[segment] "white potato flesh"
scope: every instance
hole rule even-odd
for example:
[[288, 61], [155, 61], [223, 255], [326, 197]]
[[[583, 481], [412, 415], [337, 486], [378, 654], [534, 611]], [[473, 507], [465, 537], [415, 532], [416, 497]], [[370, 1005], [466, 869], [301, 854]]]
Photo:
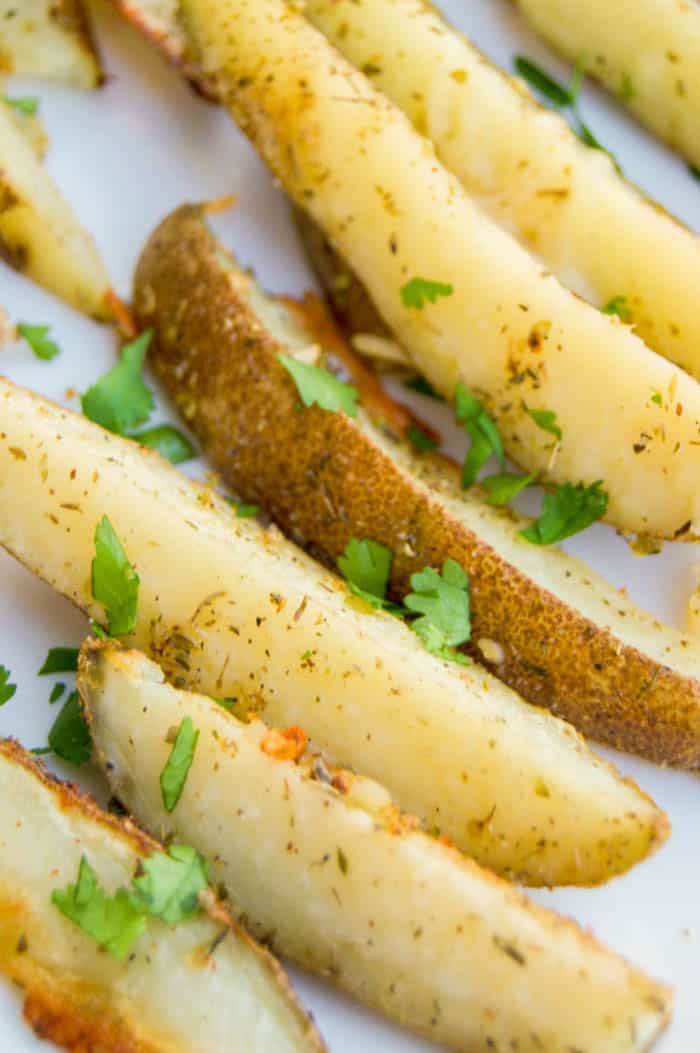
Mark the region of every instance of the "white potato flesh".
[[25, 989], [27, 1018], [41, 1025], [41, 1032], [72, 1049], [143, 1050], [152, 1053], [243, 1053], [253, 1049], [273, 1053], [300, 1053], [323, 1049], [309, 1018], [299, 1009], [280, 966], [235, 925], [208, 892], [203, 899], [205, 909], [197, 917], [173, 927], [153, 918], [125, 961], [104, 952], [92, 938], [60, 912], [50, 899], [53, 891], [75, 883], [83, 856], [108, 894], [129, 886], [140, 862], [162, 849], [130, 824], [117, 821], [71, 787], [51, 779], [14, 742], [0, 742], [0, 972]]
[[574, 62], [585, 56], [587, 71], [607, 86], [644, 124], [685, 155], [695, 166], [700, 166], [700, 7], [696, 0], [617, 0], [609, 4], [599, 0], [516, 0], [534, 28], [558, 50]]
[[[261, 720], [244, 725], [209, 699], [179, 691], [164, 683], [161, 670], [138, 653], [91, 645], [84, 649], [79, 686], [87, 707], [99, 759], [115, 793], [152, 832], [188, 841], [213, 860], [211, 875], [227, 889], [232, 907], [259, 935], [269, 934], [276, 951], [332, 978], [341, 987], [406, 1024], [457, 1050], [515, 1049], [524, 1050], [646, 1050], [669, 1014], [668, 992], [601, 947], [571, 923], [527, 902], [517, 890], [400, 818], [388, 794], [380, 785], [347, 773], [326, 771], [320, 758], [297, 764], [265, 753], [268, 730]], [[171, 815], [163, 808], [159, 777], [170, 751], [169, 730], [189, 716], [200, 735], [181, 799]]]
[[101, 81], [100, 63], [93, 46], [80, 0], [0, 0], [0, 72], [45, 77], [63, 81], [81, 88], [95, 88]]
[[439, 158], [492, 218], [551, 268], [563, 284], [599, 307], [623, 295], [636, 331], [651, 348], [700, 378], [700, 314], [695, 307], [700, 297], [700, 239], [640, 193], [617, 172], [607, 154], [584, 146], [561, 116], [539, 106], [521, 82], [506, 75], [477, 50], [465, 36], [452, 29], [425, 0], [305, 0], [304, 13], [369, 79], [407, 114], [414, 126], [434, 143]]
[[134, 644], [155, 655], [175, 682], [218, 697], [236, 697], [242, 709], [263, 709], [270, 724], [302, 726], [315, 744], [342, 763], [383, 781], [402, 806], [421, 817], [483, 863], [533, 884], [595, 883], [622, 871], [649, 853], [667, 835], [667, 819], [638, 788], [593, 754], [569, 725], [527, 704], [482, 668], [460, 666], [434, 658], [405, 624], [351, 596], [343, 582], [309, 558], [274, 530], [237, 516], [221, 498], [192, 483], [160, 457], [6, 381], [0, 383], [0, 543], [59, 591], [98, 618], [103, 612], [91, 599], [90, 574], [96, 525], [106, 514], [141, 577]]
[[[700, 385], [650, 349], [626, 326], [575, 297], [484, 213], [435, 158], [433, 146], [414, 131], [404, 114], [369, 84], [296, 9], [280, 0], [182, 0], [181, 15], [206, 78], [217, 78], [219, 94], [291, 196], [311, 214], [365, 285], [383, 317], [406, 348], [418, 369], [450, 399], [459, 380], [485, 399], [513, 459], [530, 471], [542, 471], [554, 482], [602, 481], [610, 496], [608, 520], [629, 531], [668, 536], [700, 526]], [[401, 290], [416, 277], [452, 287], [452, 292], [420, 310], [405, 304]], [[526, 413], [526, 407], [555, 411], [564, 436], [559, 455], [553, 460], [549, 439]]]
[[62, 195], [38, 157], [30, 139], [21, 128], [8, 107], [0, 105], [0, 252], [14, 267], [51, 291], [75, 308], [98, 318], [107, 318], [109, 313], [105, 298], [109, 290], [109, 279], [92, 237], [80, 224], [70, 205]]

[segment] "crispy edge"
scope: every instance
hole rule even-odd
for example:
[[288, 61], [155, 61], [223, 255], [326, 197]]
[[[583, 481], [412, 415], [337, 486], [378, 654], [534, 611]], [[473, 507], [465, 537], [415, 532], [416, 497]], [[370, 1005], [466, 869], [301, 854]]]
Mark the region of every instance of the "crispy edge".
[[[262, 504], [288, 535], [331, 566], [353, 536], [375, 538], [395, 551], [391, 585], [396, 596], [407, 593], [411, 573], [427, 565], [440, 566], [449, 556], [462, 564], [470, 576], [474, 606], [473, 638], [498, 640], [505, 658], [493, 671], [531, 703], [547, 707], [599, 741], [658, 762], [690, 768], [700, 765], [700, 681], [678, 674], [620, 640], [535, 583], [445, 510], [439, 499], [400, 468], [346, 415], [325, 413], [317, 407], [299, 409], [296, 388], [276, 356], [282, 350], [244, 298], [240, 275], [221, 266], [221, 250], [196, 206], [184, 206], [163, 221], [145, 246], [135, 274], [134, 304], [138, 322], [155, 327], [151, 363], [218, 470], [245, 500]], [[451, 470], [440, 459], [429, 458], [439, 474]]]

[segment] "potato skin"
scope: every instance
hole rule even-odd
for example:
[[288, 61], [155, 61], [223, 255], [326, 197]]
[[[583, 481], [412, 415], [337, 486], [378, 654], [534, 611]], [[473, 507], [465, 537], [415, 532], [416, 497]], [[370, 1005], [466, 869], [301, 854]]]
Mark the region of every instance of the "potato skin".
[[[438, 497], [400, 468], [358, 424], [342, 414], [325, 413], [317, 407], [299, 410], [296, 388], [276, 356], [282, 348], [263, 327], [221, 262], [221, 251], [196, 207], [185, 206], [166, 219], [152, 236], [142, 254], [135, 277], [134, 305], [140, 323], [156, 329], [150, 361], [218, 470], [244, 499], [261, 503], [282, 528], [314, 554], [332, 565], [352, 537], [373, 537], [395, 551], [391, 585], [396, 596], [407, 592], [409, 575], [427, 565], [440, 566], [448, 556], [458, 561], [470, 575], [474, 611], [473, 640], [494, 639], [502, 645], [505, 660], [493, 670], [530, 702], [548, 707], [599, 741], [658, 762], [692, 768], [700, 765], [700, 684], [630, 646], [536, 583], [448, 512]], [[442, 465], [435, 475], [445, 477]]]

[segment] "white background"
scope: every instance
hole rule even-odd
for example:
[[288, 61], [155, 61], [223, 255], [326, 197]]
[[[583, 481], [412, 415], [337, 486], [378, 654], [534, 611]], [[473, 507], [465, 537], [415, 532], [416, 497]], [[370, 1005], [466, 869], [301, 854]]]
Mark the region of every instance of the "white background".
[[[200, 101], [103, 2], [95, 4], [96, 27], [109, 79], [102, 91], [86, 95], [55, 87], [16, 81], [10, 92], [41, 95], [41, 111], [52, 139], [48, 165], [87, 228], [94, 233], [117, 290], [128, 298], [133, 266], [145, 238], [165, 213], [182, 202], [237, 192], [240, 205], [218, 227], [243, 261], [254, 265], [265, 283], [274, 290], [300, 293], [311, 283], [282, 199], [265, 170], [224, 114]], [[672, 840], [656, 857], [602, 889], [540, 892], [539, 901], [576, 917], [607, 943], [677, 988], [675, 1022], [658, 1049], [664, 1053], [696, 1053], [700, 1048], [700, 838], [700, 787], [695, 776], [663, 771], [621, 755], [615, 760], [668, 810], [674, 829]], [[50, 645], [77, 645], [85, 631], [85, 619], [27, 572], [0, 553], [0, 662], [10, 667], [19, 691], [0, 712], [0, 734], [15, 734], [28, 746], [43, 745], [55, 712], [47, 704], [50, 683], [35, 676]], [[80, 317], [0, 264], [0, 299], [14, 320], [50, 324], [63, 353], [49, 365], [36, 360], [25, 346], [1, 352], [1, 372], [77, 409], [78, 401], [67, 389], [82, 390], [114, 363], [115, 338], [109, 330]], [[597, 525], [569, 545], [643, 605], [674, 624], [682, 625], [689, 593], [699, 577], [693, 565], [700, 557], [692, 546], [668, 545], [662, 555], [638, 559], [611, 529]], [[700, 226], [700, 183], [693, 182], [682, 162], [658, 145], [589, 84], [583, 110], [596, 135], [616, 153], [627, 175], [697, 230]], [[384, 1053], [412, 1053], [435, 1048], [399, 1031], [316, 981], [295, 974], [299, 989], [334, 1053], [350, 1053], [367, 1044]], [[525, 29], [511, 5], [497, 0], [442, 0], [443, 11], [501, 65], [510, 67], [514, 53], [525, 53], [565, 80], [569, 71]], [[19, 999], [6, 986], [0, 986], [0, 1052], [46, 1050], [22, 1025]], [[174, 413], [161, 401], [162, 416], [174, 419]]]

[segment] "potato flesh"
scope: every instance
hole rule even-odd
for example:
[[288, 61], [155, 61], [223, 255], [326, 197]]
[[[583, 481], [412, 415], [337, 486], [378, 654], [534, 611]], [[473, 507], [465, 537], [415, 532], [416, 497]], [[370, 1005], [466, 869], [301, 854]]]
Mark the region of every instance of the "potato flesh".
[[6, 256], [11, 264], [77, 309], [95, 317], [104, 318], [108, 316], [105, 297], [109, 289], [109, 280], [92, 238], [80, 225], [68, 202], [64, 199], [35, 153], [31, 142], [18, 125], [8, 107], [0, 106], [0, 255]]
[[83, 12], [77, 0], [0, 0], [0, 72], [44, 77], [64, 81], [80, 88], [94, 88], [99, 84], [101, 76], [100, 66], [87, 31]]
[[[432, 146], [413, 131], [404, 115], [378, 93], [290, 6], [278, 0], [183, 0], [182, 17], [206, 76], [217, 74], [220, 95], [292, 197], [308, 211], [347, 260], [418, 367], [442, 393], [451, 398], [458, 379], [485, 398], [499, 425], [508, 452], [529, 471], [545, 471], [551, 460], [551, 445], [523, 407], [554, 410], [564, 434], [562, 448], [547, 476], [557, 482], [602, 479], [610, 495], [609, 520], [628, 530], [670, 536], [688, 525], [700, 528], [700, 433], [700, 386], [656, 354], [617, 319], [605, 316], [568, 292], [473, 203], [458, 182], [435, 159]], [[404, 305], [400, 290], [415, 276], [452, 285], [453, 293], [419, 310]], [[657, 389], [666, 401], [661, 408], [649, 400]]]
[[[66, 997], [68, 1018], [86, 1005], [91, 1016], [111, 1019], [117, 1031], [130, 1037], [136, 1045], [100, 1045], [100, 1049], [143, 1049], [151, 1053], [217, 1053], [253, 1049], [290, 1053], [321, 1048], [311, 1040], [313, 1029], [287, 992], [285, 979], [269, 957], [246, 936], [207, 912], [173, 928], [153, 918], [128, 959], [122, 962], [100, 949], [95, 941], [60, 913], [51, 901], [52, 890], [75, 883], [81, 858], [84, 854], [108, 893], [130, 885], [138, 862], [159, 848], [137, 835], [129, 835], [91, 806], [86, 809], [77, 794], [39, 778], [31, 768], [15, 760], [16, 746], [0, 743], [0, 793], [3, 803], [0, 818], [0, 971], [26, 988], [29, 998], [36, 998], [42, 985]], [[225, 936], [213, 954], [206, 953], [216, 939]]]
[[[512, 233], [547, 265], [565, 285], [599, 307], [624, 294], [637, 332], [650, 347], [700, 378], [700, 318], [695, 306], [700, 296], [700, 240], [619, 176], [607, 155], [583, 145], [560, 116], [539, 106], [517, 81], [502, 74], [461, 34], [453, 30], [422, 0], [305, 0], [304, 13], [357, 68], [368, 71], [372, 83], [402, 108], [416, 128], [433, 142], [440, 159], [499, 226]], [[581, 55], [578, 21], [576, 29], [576, 60]]]
[[700, 167], [700, 10], [697, 3], [683, 0], [618, 0], [612, 5], [599, 0], [584, 3], [579, 0], [516, 0], [534, 28], [558, 50], [574, 62], [586, 55], [587, 71], [606, 85], [644, 124], [685, 155], [694, 164]]
[[191, 483], [159, 457], [5, 381], [0, 381], [0, 544], [93, 616], [100, 613], [89, 594], [95, 524], [107, 514], [141, 578], [136, 644], [156, 655], [176, 681], [217, 697], [238, 697], [245, 708], [261, 708], [274, 725], [300, 724], [316, 744], [348, 766], [382, 780], [399, 802], [484, 863], [533, 884], [596, 883], [628, 868], [666, 837], [666, 819], [638, 789], [593, 755], [570, 726], [528, 705], [478, 665], [466, 669], [435, 659], [397, 619], [373, 611], [350, 595], [343, 584], [271, 529], [237, 518], [222, 500]]
[[[80, 680], [101, 762], [115, 792], [150, 830], [188, 840], [213, 859], [213, 877], [228, 890], [232, 906], [261, 935], [269, 932], [278, 952], [330, 977], [340, 986], [405, 1023], [458, 1050], [514, 1048], [525, 1050], [642, 1050], [658, 1032], [667, 996], [661, 989], [595, 944], [573, 925], [527, 903], [515, 889], [397, 819], [386, 791], [365, 779], [334, 774], [350, 788], [341, 793], [311, 775], [313, 769], [273, 758], [260, 749], [268, 731], [260, 721], [244, 725], [203, 697], [182, 693], [163, 683], [160, 671], [140, 655], [106, 648], [87, 653]], [[167, 730], [187, 715], [201, 734], [182, 797], [172, 816], [164, 812], [158, 777], [168, 754]]]

